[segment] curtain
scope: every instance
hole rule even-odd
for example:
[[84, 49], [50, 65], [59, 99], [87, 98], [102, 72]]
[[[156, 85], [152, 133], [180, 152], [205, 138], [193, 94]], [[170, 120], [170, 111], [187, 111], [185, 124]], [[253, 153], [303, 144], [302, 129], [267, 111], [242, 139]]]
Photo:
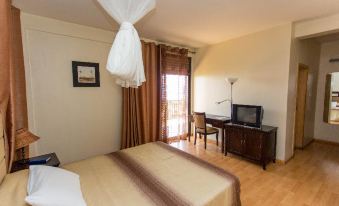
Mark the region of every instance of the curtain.
[[[9, 84], [10, 74], [10, 25], [11, 11], [10, 7], [11, 3], [9, 0], [2, 0], [0, 3], [0, 108], [3, 115], [3, 119], [2, 119], [4, 127], [6, 127], [6, 112], [8, 104], [9, 98], [10, 88]], [[11, 158], [9, 154], [10, 148], [10, 142], [12, 142], [11, 138], [5, 132], [5, 137], [6, 159], [8, 166]]]
[[148, 13], [155, 8], [156, 0], [97, 0], [107, 12], [109, 14], [121, 25], [113, 43], [108, 59], [107, 66], [108, 71], [113, 75], [117, 77], [116, 83], [127, 88], [132, 87], [136, 88], [142, 85], [145, 81], [144, 66], [143, 67], [142, 51], [140, 43], [140, 39], [136, 30], [133, 25]]
[[[12, 115], [11, 122], [13, 122], [15, 126], [11, 127], [11, 137], [16, 136], [18, 132], [22, 129], [27, 129], [28, 127], [27, 97], [26, 94], [26, 84], [25, 73], [24, 60], [22, 40], [20, 10], [14, 7], [11, 8], [12, 13], [11, 24], [11, 82], [11, 88], [9, 105], [7, 113]], [[29, 147], [25, 147], [24, 150], [25, 158], [29, 158]], [[22, 158], [21, 151], [22, 150], [18, 150], [16, 157]], [[15, 148], [12, 146], [13, 150]]]
[[187, 49], [174, 48], [166, 45], [160, 45], [160, 56], [161, 78], [160, 110], [161, 130], [161, 139], [165, 142], [177, 141], [181, 139], [186, 139], [188, 134], [188, 124], [189, 81], [190, 66]]
[[153, 43], [147, 43], [142, 41], [141, 43], [142, 47], [143, 61], [144, 62], [145, 74], [147, 80], [140, 88], [123, 88], [123, 114], [121, 148], [123, 149], [136, 146], [142, 144], [159, 140], [160, 135], [159, 126], [159, 115], [160, 111], [159, 104], [159, 93], [160, 95], [159, 78], [160, 73], [158, 63], [158, 47]]
[[[8, 0], [3, 0], [0, 4], [0, 109], [4, 117], [3, 121], [5, 126], [5, 137], [6, 159], [9, 172], [13, 162], [16, 158], [15, 141], [16, 131], [22, 128], [28, 128], [27, 115], [27, 107], [25, 81], [25, 76], [23, 54], [21, 34], [20, 12], [17, 8], [11, 7], [11, 2]], [[27, 147], [25, 151], [29, 151]]]

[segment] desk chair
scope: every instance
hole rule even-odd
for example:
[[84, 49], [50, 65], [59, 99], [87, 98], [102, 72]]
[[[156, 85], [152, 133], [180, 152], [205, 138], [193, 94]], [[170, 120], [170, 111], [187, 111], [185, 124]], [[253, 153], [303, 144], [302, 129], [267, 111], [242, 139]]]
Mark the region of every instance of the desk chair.
[[195, 132], [195, 136], [194, 145], [196, 145], [197, 134], [202, 135], [200, 134], [204, 135], [204, 146], [206, 150], [207, 142], [207, 135], [216, 134], [216, 138], [217, 144], [218, 146], [218, 136], [219, 130], [216, 128], [212, 127], [208, 127], [206, 124], [206, 114], [204, 113], [194, 112], [193, 119], [194, 117]]

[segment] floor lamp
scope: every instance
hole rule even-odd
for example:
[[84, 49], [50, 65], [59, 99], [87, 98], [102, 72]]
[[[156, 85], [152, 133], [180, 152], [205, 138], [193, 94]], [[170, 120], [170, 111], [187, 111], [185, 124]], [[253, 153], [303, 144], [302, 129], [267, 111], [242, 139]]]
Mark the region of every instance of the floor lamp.
[[225, 81], [228, 81], [230, 83], [231, 87], [231, 103], [230, 101], [231, 105], [231, 118], [233, 121], [233, 86], [238, 80], [238, 78], [230, 77], [225, 79], [227, 80]]
[[231, 87], [231, 99], [226, 99], [219, 102], [216, 102], [216, 104], [221, 104], [225, 102], [230, 102], [231, 108], [231, 118], [233, 118], [233, 86], [238, 80], [238, 78], [235, 78], [231, 77], [233, 78], [229, 77], [231, 78], [226, 78], [225, 81], [229, 83], [230, 83]]

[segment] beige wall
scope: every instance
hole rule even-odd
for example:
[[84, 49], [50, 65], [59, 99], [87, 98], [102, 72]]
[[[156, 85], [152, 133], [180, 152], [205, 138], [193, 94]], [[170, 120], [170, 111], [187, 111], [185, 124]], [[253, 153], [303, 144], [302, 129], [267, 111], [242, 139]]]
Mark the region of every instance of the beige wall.
[[216, 105], [215, 102], [225, 99], [230, 98], [230, 87], [225, 81], [225, 77], [238, 77], [239, 81], [234, 86], [234, 103], [261, 105], [265, 108], [263, 123], [266, 124], [279, 127], [278, 131], [277, 150], [277, 159], [286, 160], [285, 148], [286, 144], [287, 101], [288, 84], [290, 61], [290, 52], [292, 28], [292, 24], [287, 24], [267, 30], [242, 37], [199, 50], [194, 63], [195, 68], [194, 73], [194, 111], [201, 111], [214, 114], [226, 115], [230, 115], [230, 108], [229, 104]]
[[[110, 32], [23, 13], [22, 14], [22, 24], [27, 86], [29, 121], [29, 126], [32, 131], [42, 138], [32, 148], [32, 155], [56, 152], [62, 163], [66, 163], [86, 158], [95, 155], [108, 153], [120, 149], [121, 121], [121, 88], [115, 84], [113, 79], [105, 69], [107, 57], [114, 35]], [[101, 88], [73, 88], [72, 83], [72, 75], [71, 64], [72, 60], [100, 63]]]
[[330, 58], [339, 58], [339, 41], [334, 41], [336, 42], [331, 42], [322, 44], [321, 47], [320, 63], [318, 80], [317, 93], [316, 105], [315, 126], [315, 130], [314, 134], [316, 139], [319, 139], [327, 141], [335, 142], [339, 142], [339, 125], [332, 125], [324, 122], [323, 119], [324, 104], [325, 92], [325, 87], [326, 73], [339, 72], [339, 63], [329, 63]]

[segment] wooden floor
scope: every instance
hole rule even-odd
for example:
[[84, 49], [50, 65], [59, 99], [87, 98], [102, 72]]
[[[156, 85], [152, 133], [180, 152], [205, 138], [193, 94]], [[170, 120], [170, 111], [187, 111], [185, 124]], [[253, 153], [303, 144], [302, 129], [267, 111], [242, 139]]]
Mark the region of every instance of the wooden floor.
[[203, 147], [203, 142], [198, 142], [196, 146], [186, 141], [182, 141], [177, 143], [172, 143], [171, 145], [196, 156], [233, 173], [240, 178], [241, 186], [241, 200], [243, 206], [285, 206], [289, 205], [298, 206], [318, 206], [322, 205], [335, 206], [339, 206], [339, 147], [320, 143], [313, 143], [303, 150], [296, 151], [295, 157], [285, 165], [269, 164], [265, 172], [260, 166], [246, 161], [232, 155], [226, 156], [222, 155], [219, 148], [215, 144], [209, 143], [206, 151]]

